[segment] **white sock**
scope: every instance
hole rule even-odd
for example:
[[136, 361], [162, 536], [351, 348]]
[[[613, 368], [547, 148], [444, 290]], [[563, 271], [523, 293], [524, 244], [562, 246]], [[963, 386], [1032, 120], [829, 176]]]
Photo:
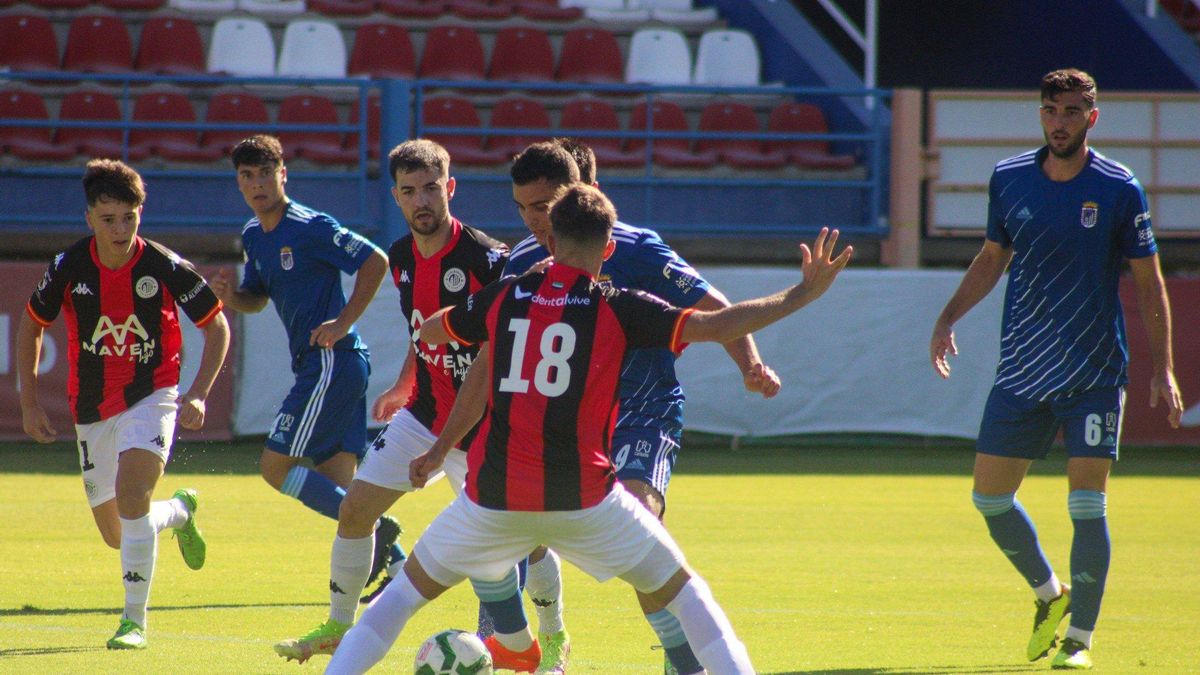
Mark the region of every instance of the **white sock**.
[[564, 629], [562, 599], [561, 564], [559, 557], [553, 550], [548, 550], [546, 555], [542, 560], [528, 565], [526, 580], [526, 591], [533, 602], [538, 619], [539, 633], [546, 635], [554, 634]]
[[1093, 631], [1080, 629], [1070, 625], [1065, 634], [1065, 638], [1070, 638], [1084, 644], [1087, 648], [1091, 649], [1091, 644]]
[[365, 537], [352, 539], [336, 536], [332, 545], [330, 581], [330, 618], [343, 623], [353, 623], [357, 609], [359, 598], [366, 584], [372, 566], [375, 534]]
[[708, 585], [699, 576], [693, 576], [666, 608], [678, 618], [697, 658], [710, 675], [755, 675], [744, 645], [738, 640], [728, 619], [715, 600]]
[[523, 630], [513, 634], [495, 632], [495, 636], [498, 642], [506, 648], [513, 652], [520, 653], [527, 651], [533, 645], [534, 641], [532, 632], [527, 625]]
[[150, 507], [149, 518], [156, 532], [161, 532], [165, 529], [181, 527], [186, 524], [189, 514], [186, 505], [176, 498], [163, 501], [152, 502]]
[[146, 626], [146, 611], [157, 551], [157, 533], [148, 514], [143, 517], [131, 520], [120, 518], [122, 528], [120, 552], [122, 575], [125, 591], [125, 605], [124, 618], [134, 621], [145, 630]]
[[1063, 587], [1056, 574], [1052, 573], [1050, 579], [1043, 584], [1033, 589], [1039, 600], [1043, 602], [1048, 602], [1057, 598], [1063, 593]]
[[405, 574], [401, 574], [387, 586], [383, 593], [365, 610], [359, 622], [347, 632], [325, 670], [326, 675], [356, 675], [366, 672], [385, 656], [409, 619], [428, 602], [417, 590]]

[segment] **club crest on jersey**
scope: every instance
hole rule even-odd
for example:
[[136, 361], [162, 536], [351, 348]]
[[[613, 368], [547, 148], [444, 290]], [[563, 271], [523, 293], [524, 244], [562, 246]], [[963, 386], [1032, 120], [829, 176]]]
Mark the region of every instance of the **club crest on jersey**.
[[148, 299], [155, 296], [159, 290], [159, 284], [157, 280], [150, 276], [143, 276], [136, 282], [135, 289], [138, 296], [144, 299]]
[[1098, 223], [1098, 203], [1090, 201], [1083, 203], [1081, 211], [1081, 225], [1085, 228], [1092, 228]]
[[446, 289], [451, 292], [457, 292], [462, 290], [466, 285], [466, 275], [461, 269], [455, 268], [451, 268], [444, 273], [443, 280], [443, 284]]
[[291, 247], [284, 246], [280, 250], [280, 259], [282, 270], [291, 270], [294, 266], [294, 259]]

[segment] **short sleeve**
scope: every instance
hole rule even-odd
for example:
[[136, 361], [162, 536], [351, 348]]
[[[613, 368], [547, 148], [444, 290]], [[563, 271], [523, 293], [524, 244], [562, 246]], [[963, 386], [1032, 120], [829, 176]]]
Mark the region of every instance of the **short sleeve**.
[[512, 282], [503, 280], [491, 284], [471, 295], [462, 303], [453, 307], [443, 317], [443, 326], [453, 339], [462, 344], [473, 345], [488, 341], [487, 315], [492, 305], [508, 288]]
[[197, 327], [204, 327], [221, 309], [221, 303], [204, 278], [195, 268], [193, 264], [168, 249], [163, 248], [162, 252], [166, 257], [167, 268], [164, 274], [164, 282], [174, 297], [176, 303]]
[[1144, 190], [1136, 179], [1131, 179], [1125, 186], [1121, 195], [1121, 211], [1116, 227], [1118, 241], [1122, 255], [1131, 259], [1147, 257], [1153, 255], [1158, 251], [1155, 237], [1152, 228], [1149, 208]]
[[997, 174], [994, 170], [989, 183], [989, 190], [987, 212], [986, 235], [987, 240], [995, 242], [1006, 248], [1011, 248], [1012, 241], [1004, 226], [1005, 222], [1004, 212], [999, 195]]
[[505, 244], [498, 242], [484, 242], [485, 245], [492, 243], [491, 248], [485, 248], [482, 252], [483, 259], [478, 266], [479, 276], [477, 277], [482, 284], [487, 285], [503, 278], [505, 269], [510, 258], [510, 252]]
[[609, 303], [623, 328], [629, 348], [667, 348], [677, 353], [682, 348], [680, 332], [691, 310], [674, 307], [656, 297], [640, 291], [614, 290], [609, 297]]
[[50, 325], [57, 317], [61, 309], [67, 288], [71, 282], [70, 261], [68, 252], [63, 252], [56, 255], [41, 279], [27, 306], [27, 310], [31, 318], [44, 327]]
[[311, 220], [309, 233], [310, 239], [308, 243], [313, 257], [328, 263], [348, 274], [355, 274], [376, 249], [374, 245], [362, 236], [342, 226], [329, 216], [323, 214]]
[[521, 275], [528, 271], [534, 264], [549, 256], [548, 250], [537, 244], [535, 238], [531, 236], [521, 242], [510, 252], [501, 274], [501, 278]]
[[243, 268], [243, 277], [240, 285], [240, 289], [246, 292], [256, 295], [267, 295], [268, 291], [259, 272], [256, 259], [252, 253], [251, 249], [247, 246]]
[[637, 288], [650, 293], [678, 307], [692, 307], [708, 293], [710, 286], [699, 273], [663, 241], [658, 234], [646, 230], [636, 245], [636, 250], [630, 261], [636, 266]]

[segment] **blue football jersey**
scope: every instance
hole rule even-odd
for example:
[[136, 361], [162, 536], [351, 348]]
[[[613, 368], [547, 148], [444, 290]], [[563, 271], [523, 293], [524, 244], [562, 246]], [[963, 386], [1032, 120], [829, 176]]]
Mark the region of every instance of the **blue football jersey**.
[[1127, 382], [1127, 344], [1118, 287], [1121, 258], [1141, 258], [1157, 253], [1145, 192], [1128, 168], [1092, 150], [1084, 169], [1069, 182], [1052, 182], [1040, 168], [1049, 150], [1045, 147], [998, 162], [989, 185], [987, 238], [1013, 250], [1003, 312], [1001, 352], [995, 384], [1025, 399], [1051, 400], [1098, 388], [1120, 386]]
[[[603, 263], [599, 281], [609, 281], [615, 287], [649, 292], [677, 307], [690, 308], [709, 292], [709, 284], [653, 231], [617, 222], [611, 235], [617, 244], [613, 255]], [[684, 395], [674, 370], [675, 356], [669, 349], [638, 349], [629, 351], [624, 361], [620, 382], [620, 403], [616, 428], [650, 427], [676, 433], [681, 432]], [[532, 266], [550, 255], [546, 248], [538, 244], [532, 235], [515, 246], [504, 269], [503, 276], [522, 274]]]
[[[260, 295], [267, 295], [272, 300], [288, 334], [290, 351], [294, 362], [305, 351], [316, 348], [309, 345], [312, 330], [327, 320], [336, 318], [346, 304], [339, 273], [354, 274], [376, 249], [368, 240], [345, 228], [327, 214], [315, 211], [293, 201], [288, 204], [286, 212], [279, 224], [269, 232], [264, 231], [257, 217], [247, 222], [241, 235], [246, 259], [242, 290]], [[334, 349], [358, 349], [366, 347], [353, 326], [348, 334], [334, 345]]]

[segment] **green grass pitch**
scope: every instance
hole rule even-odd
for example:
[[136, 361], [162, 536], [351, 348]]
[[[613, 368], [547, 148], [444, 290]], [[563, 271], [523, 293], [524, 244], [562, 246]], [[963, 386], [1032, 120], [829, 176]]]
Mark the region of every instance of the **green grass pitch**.
[[[970, 501], [971, 448], [964, 445], [884, 447], [867, 443], [785, 444], [780, 441], [732, 450], [687, 443], [671, 489], [667, 523], [695, 568], [708, 579], [761, 673], [1012, 673], [1048, 670], [1047, 661], [1029, 665], [1023, 657], [1032, 615], [1032, 595], [992, 543]], [[103, 546], [86, 507], [72, 445], [0, 444], [0, 673], [319, 673], [328, 659], [322, 656], [300, 667], [274, 656], [272, 643], [304, 632], [326, 617], [328, 556], [335, 525], [274, 492], [256, 475], [257, 442], [223, 445], [180, 444], [155, 497], [166, 498], [178, 487], [195, 486], [201, 493], [199, 520], [209, 542], [208, 565], [198, 573], [186, 569], [169, 534], [161, 535], [149, 617], [149, 650], [139, 653], [107, 652], [103, 644], [116, 627], [122, 595], [117, 552]], [[1109, 488], [1114, 555], [1093, 653], [1101, 673], [1180, 673], [1200, 670], [1195, 629], [1200, 622], [1200, 529], [1196, 524], [1200, 467], [1194, 452], [1126, 449]], [[571, 673], [661, 673], [662, 657], [628, 587], [616, 580], [600, 585], [568, 565], [565, 572], [566, 619], [574, 640]], [[1067, 577], [1070, 536], [1063, 461], [1039, 463], [1020, 494], [1061, 577]], [[420, 611], [376, 672], [409, 673], [415, 648], [427, 636], [446, 627], [474, 627], [476, 602], [465, 584]], [[451, 496], [441, 483], [422, 494], [406, 496], [390, 511], [404, 523], [406, 550]]]

